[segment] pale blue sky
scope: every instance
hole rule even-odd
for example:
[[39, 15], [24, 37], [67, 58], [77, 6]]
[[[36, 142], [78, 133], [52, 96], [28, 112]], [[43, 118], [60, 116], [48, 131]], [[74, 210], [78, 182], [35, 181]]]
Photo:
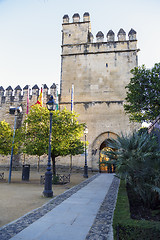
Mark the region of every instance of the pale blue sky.
[[160, 62], [160, 0], [81, 0], [77, 1], [73, 0], [0, 0], [0, 85], [6, 88], [10, 85], [14, 88], [19, 84], [22, 88], [28, 83], [32, 88], [36, 83], [40, 87], [45, 83], [50, 87], [53, 82], [60, 84], [60, 69], [61, 61], [60, 57], [61, 51], [61, 39], [62, 21], [63, 15], [68, 14], [71, 22], [74, 13], [79, 13], [82, 18], [85, 11], [90, 13], [92, 32], [95, 38], [96, 33], [101, 30], [106, 35], [111, 28], [117, 35], [120, 28], [125, 29], [127, 36], [131, 27], [137, 31], [138, 48], [140, 48], [139, 57], [139, 65], [145, 64], [149, 68], [153, 67], [154, 63]]

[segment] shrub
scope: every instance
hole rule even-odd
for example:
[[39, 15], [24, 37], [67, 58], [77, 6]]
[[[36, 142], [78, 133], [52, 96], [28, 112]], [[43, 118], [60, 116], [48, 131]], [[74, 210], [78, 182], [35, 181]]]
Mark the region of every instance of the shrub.
[[108, 145], [110, 148], [114, 150], [107, 153], [108, 157], [111, 159], [110, 162], [116, 165], [116, 173], [119, 178], [124, 179], [126, 184], [128, 184], [132, 187], [134, 192], [140, 197], [146, 207], [153, 208], [160, 203], [157, 199], [158, 193], [160, 197], [160, 152], [158, 149], [158, 144], [155, 137], [149, 134], [145, 131], [146, 132], [135, 132], [129, 136], [123, 136], [119, 137], [115, 140], [110, 141]]
[[114, 213], [113, 223], [114, 237], [115, 240], [149, 240], [153, 239], [156, 240], [160, 240], [160, 222], [156, 222], [143, 220], [137, 220], [131, 219], [130, 214], [129, 204], [126, 190], [125, 183], [124, 181], [121, 181], [118, 194], [116, 207]]

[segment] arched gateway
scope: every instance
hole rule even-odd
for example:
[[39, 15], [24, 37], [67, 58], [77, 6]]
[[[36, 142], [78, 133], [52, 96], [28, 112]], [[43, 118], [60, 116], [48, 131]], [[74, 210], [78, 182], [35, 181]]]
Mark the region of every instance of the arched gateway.
[[106, 151], [108, 147], [106, 143], [108, 139], [109, 140], [116, 139], [118, 135], [112, 132], [109, 132], [109, 131], [101, 134], [95, 139], [92, 145], [92, 169], [99, 169], [100, 172], [114, 172], [114, 169], [112, 165], [112, 169], [110, 169], [102, 164], [99, 163], [102, 161], [102, 159], [107, 161], [108, 159], [103, 156], [103, 150], [106, 149]]

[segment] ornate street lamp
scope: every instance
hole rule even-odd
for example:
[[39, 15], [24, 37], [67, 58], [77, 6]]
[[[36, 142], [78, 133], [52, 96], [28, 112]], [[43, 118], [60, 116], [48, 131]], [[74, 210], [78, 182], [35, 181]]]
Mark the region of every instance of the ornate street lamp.
[[13, 155], [14, 145], [15, 131], [16, 131], [17, 119], [18, 114], [22, 113], [22, 108], [20, 105], [19, 107], [15, 108], [17, 107], [10, 107], [9, 112], [10, 114], [15, 115], [14, 126], [13, 138], [12, 143], [11, 154], [10, 165], [9, 170], [9, 174], [8, 183], [12, 182], [11, 181], [12, 165]]
[[51, 197], [53, 196], [52, 185], [52, 179], [51, 162], [51, 141], [52, 125], [52, 115], [53, 115], [52, 111], [56, 110], [56, 104], [53, 98], [53, 96], [51, 96], [49, 100], [46, 104], [48, 109], [50, 112], [50, 126], [49, 137], [49, 141], [48, 158], [47, 169], [45, 170], [47, 170], [45, 174], [45, 185], [44, 189], [43, 194], [45, 197]]
[[84, 178], [88, 178], [88, 172], [87, 159], [87, 154], [86, 141], [86, 136], [88, 132], [87, 126], [86, 126], [84, 131], [85, 137], [85, 159], [84, 172], [83, 178], [84, 176]]

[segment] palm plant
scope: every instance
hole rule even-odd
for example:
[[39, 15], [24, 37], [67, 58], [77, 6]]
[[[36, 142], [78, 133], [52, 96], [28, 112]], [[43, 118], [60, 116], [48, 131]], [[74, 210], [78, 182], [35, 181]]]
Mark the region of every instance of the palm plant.
[[116, 173], [118, 177], [125, 180], [125, 181], [141, 199], [147, 207], [154, 207], [157, 202], [157, 197], [159, 194], [158, 200], [160, 200], [160, 152], [158, 149], [158, 144], [156, 140], [155, 136], [154, 136], [142, 131], [143, 132], [135, 132], [127, 137], [123, 135], [115, 140], [109, 141], [108, 145], [112, 150], [106, 153], [110, 159], [110, 163], [114, 163], [116, 166]]

